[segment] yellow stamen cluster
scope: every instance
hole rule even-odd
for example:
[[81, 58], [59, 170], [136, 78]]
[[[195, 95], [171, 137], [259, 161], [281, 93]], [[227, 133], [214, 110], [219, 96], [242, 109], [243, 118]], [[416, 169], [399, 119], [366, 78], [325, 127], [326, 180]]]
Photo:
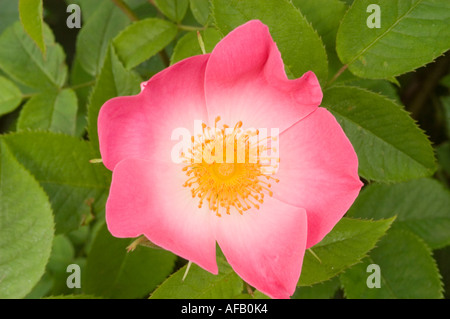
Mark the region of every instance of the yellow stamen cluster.
[[[182, 154], [185, 164], [183, 170], [188, 178], [182, 186], [191, 188], [192, 197], [199, 199], [199, 208], [206, 204], [210, 210], [220, 217], [222, 211], [229, 215], [233, 207], [241, 215], [246, 211], [252, 208], [259, 209], [264, 200], [265, 195], [273, 196], [271, 181], [279, 182], [279, 180], [267, 174], [267, 164], [264, 160], [270, 159], [270, 156], [263, 158], [259, 155], [270, 148], [259, 143], [259, 131], [245, 132], [241, 130], [242, 122], [238, 122], [232, 131], [228, 130], [228, 126], [224, 125], [221, 130], [216, 127], [221, 118], [217, 116], [213, 130], [203, 123], [203, 135], [192, 138], [193, 146], [187, 154]], [[261, 169], [265, 168], [265, 174]]]

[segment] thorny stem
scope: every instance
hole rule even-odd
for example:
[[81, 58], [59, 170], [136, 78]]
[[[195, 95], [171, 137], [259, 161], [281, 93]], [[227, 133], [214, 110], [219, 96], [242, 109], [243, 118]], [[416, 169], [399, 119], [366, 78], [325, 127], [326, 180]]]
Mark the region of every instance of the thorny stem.
[[206, 29], [206, 26], [202, 27], [200, 27], [192, 26], [179, 24], [177, 25], [178, 29], [186, 31], [201, 31]]
[[334, 82], [348, 67], [348, 66], [346, 63], [342, 68], [337, 71], [337, 72], [333, 77], [327, 84], [327, 86], [328, 86]]
[[123, 2], [123, 0], [112, 0], [117, 7], [124, 12], [131, 21], [138, 21], [139, 19], [136, 15], [129, 7], [126, 3]]

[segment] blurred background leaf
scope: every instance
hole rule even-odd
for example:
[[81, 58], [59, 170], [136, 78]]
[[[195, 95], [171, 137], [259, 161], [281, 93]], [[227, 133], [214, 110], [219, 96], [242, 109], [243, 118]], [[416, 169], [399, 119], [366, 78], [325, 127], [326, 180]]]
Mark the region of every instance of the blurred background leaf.
[[32, 40], [34, 41], [41, 51], [44, 58], [46, 57], [46, 46], [44, 41], [43, 24], [43, 4], [42, 0], [19, 0], [19, 14], [20, 20], [25, 30]]
[[209, 0], [190, 0], [190, 7], [191, 11], [195, 18], [201, 25], [205, 25], [208, 21], [210, 16], [210, 5]]
[[139, 246], [133, 252], [127, 252], [127, 247], [134, 240], [117, 238], [113, 237], [109, 232], [105, 223], [98, 231], [88, 255], [85, 273], [82, 284], [84, 293], [110, 298], [141, 298], [146, 296], [160, 284], [171, 272], [174, 266], [176, 256], [169, 252], [162, 250]]
[[0, 6], [2, 10], [0, 10], [0, 34], [9, 26], [19, 19], [18, 0], [0, 0]]
[[182, 21], [187, 11], [189, 4], [189, 0], [151, 0], [152, 3], [166, 16], [171, 20], [178, 23]]

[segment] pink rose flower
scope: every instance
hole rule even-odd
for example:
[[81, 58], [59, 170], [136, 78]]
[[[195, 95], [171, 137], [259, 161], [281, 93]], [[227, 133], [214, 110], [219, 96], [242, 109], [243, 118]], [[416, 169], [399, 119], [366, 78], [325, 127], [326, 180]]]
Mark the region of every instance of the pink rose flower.
[[[255, 19], [235, 29], [219, 42], [212, 53], [188, 58], [162, 71], [143, 84], [141, 93], [135, 96], [117, 97], [106, 102], [100, 110], [98, 125], [100, 149], [104, 165], [114, 172], [106, 208], [106, 220], [110, 233], [117, 237], [137, 237], [143, 234], [152, 242], [198, 265], [211, 273], [217, 274], [216, 241], [230, 265], [243, 280], [273, 298], [287, 298], [293, 294], [300, 276], [305, 250], [319, 242], [343, 216], [357, 196], [362, 186], [358, 176], [358, 161], [354, 149], [334, 117], [326, 109], [318, 107], [322, 98], [321, 88], [315, 74], [309, 71], [297, 80], [287, 80], [280, 53], [266, 26]], [[202, 124], [200, 134], [193, 135], [188, 148], [178, 152], [179, 141], [174, 130], [195, 132], [195, 122]], [[239, 145], [236, 141], [240, 136], [244, 142], [245, 157], [239, 161]], [[263, 129], [268, 129], [267, 139], [263, 138]], [[224, 156], [228, 151], [231, 155], [231, 162]], [[216, 142], [222, 145], [211, 151]], [[230, 140], [232, 147], [225, 147]]]

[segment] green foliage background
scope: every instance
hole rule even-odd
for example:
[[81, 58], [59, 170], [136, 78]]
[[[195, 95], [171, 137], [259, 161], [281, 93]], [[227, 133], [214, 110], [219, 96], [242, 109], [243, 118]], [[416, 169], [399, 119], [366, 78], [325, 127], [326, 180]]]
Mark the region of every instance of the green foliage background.
[[[322, 241], [306, 253], [301, 277], [294, 298], [445, 298], [450, 288], [450, 58], [450, 2], [445, 0], [97, 0], [0, 0], [0, 298], [268, 298], [244, 283], [233, 271], [219, 251], [219, 276], [214, 276], [193, 264], [185, 281], [186, 261], [160, 249], [138, 246], [132, 253], [125, 250], [134, 240], [113, 238], [104, 225], [104, 211], [111, 175], [103, 166], [89, 161], [98, 158], [97, 115], [103, 103], [114, 96], [138, 94], [140, 83], [170, 65], [192, 55], [201, 54], [197, 31], [201, 34], [207, 53], [231, 30], [251, 19], [258, 19], [267, 25], [282, 54], [288, 76], [295, 79], [310, 69], [317, 74], [324, 92], [323, 106], [334, 114], [354, 146], [360, 162], [359, 174], [366, 185], [348, 213]], [[73, 3], [81, 6], [82, 29], [68, 29], [66, 6]], [[82, 288], [69, 289], [66, 284], [68, 264], [81, 266]], [[368, 265], [376, 263], [381, 268], [381, 289], [369, 289], [366, 284]], [[368, 4], [377, 3], [381, 9], [381, 28], [367, 28]]]

